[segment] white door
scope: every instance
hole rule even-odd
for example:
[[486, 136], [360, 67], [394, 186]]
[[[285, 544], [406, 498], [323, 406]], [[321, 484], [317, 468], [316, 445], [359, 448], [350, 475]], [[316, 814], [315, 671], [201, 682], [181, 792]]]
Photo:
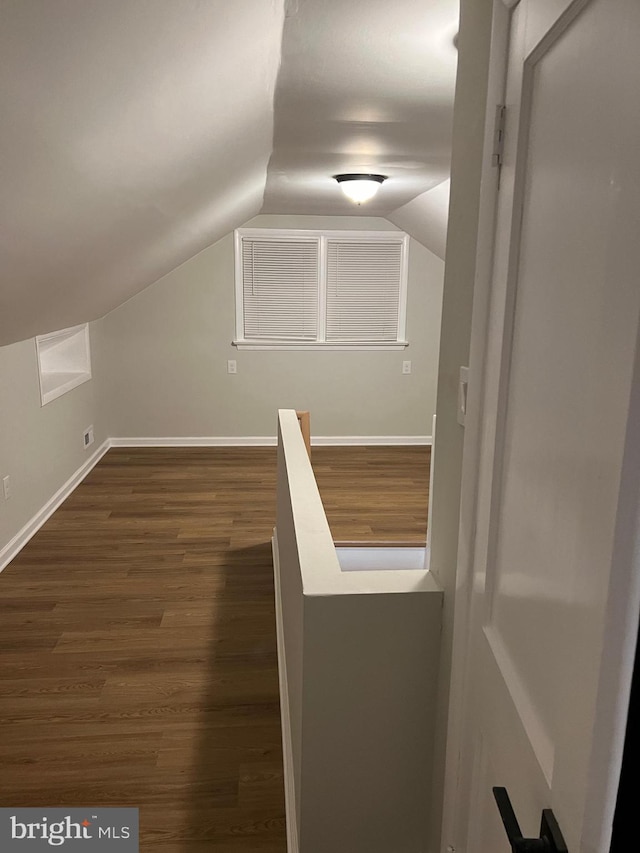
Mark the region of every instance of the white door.
[[512, 13], [507, 67], [505, 147], [495, 229], [495, 247], [482, 364], [471, 364], [471, 382], [482, 383], [482, 406], [467, 415], [466, 447], [475, 447], [477, 502], [473, 535], [462, 528], [461, 535], [472, 548], [471, 606], [468, 633], [468, 658], [459, 699], [463, 711], [453, 833], [442, 840], [461, 853], [501, 853], [510, 849], [491, 789], [506, 786], [525, 837], [538, 837], [542, 808], [553, 808], [570, 853], [607, 853], [638, 616], [638, 499], [640, 427], [637, 353], [640, 310], [640, 0], [521, 0]]

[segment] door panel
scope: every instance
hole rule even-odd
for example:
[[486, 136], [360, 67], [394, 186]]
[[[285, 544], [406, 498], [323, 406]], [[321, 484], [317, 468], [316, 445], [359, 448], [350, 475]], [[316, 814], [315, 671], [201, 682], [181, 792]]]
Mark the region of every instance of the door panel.
[[582, 836], [616, 528], [620, 517], [619, 494], [640, 310], [640, 192], [637, 161], [640, 142], [640, 64], [637, 60], [640, 8], [637, 0], [582, 0], [557, 17], [566, 4], [521, 1], [513, 16], [507, 83], [507, 143], [497, 218], [494, 273], [485, 353], [485, 411], [480, 425], [481, 443], [472, 615], [466, 769], [472, 776], [467, 850], [485, 853], [509, 849], [491, 794], [492, 785], [507, 786], [525, 834], [538, 835], [541, 809], [553, 807], [571, 851], [596, 849]]

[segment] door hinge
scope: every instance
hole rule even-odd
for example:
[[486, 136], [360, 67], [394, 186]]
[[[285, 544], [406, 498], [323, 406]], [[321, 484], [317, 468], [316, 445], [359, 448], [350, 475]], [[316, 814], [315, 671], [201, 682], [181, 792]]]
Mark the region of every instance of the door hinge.
[[492, 165], [498, 167], [502, 165], [503, 161], [504, 145], [505, 127], [506, 109], [506, 105], [497, 105], [495, 113], [494, 134], [493, 138]]

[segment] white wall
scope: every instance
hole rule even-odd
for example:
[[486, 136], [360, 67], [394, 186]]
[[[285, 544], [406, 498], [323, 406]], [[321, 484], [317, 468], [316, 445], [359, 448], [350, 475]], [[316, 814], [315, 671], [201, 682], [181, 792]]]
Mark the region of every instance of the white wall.
[[[96, 323], [96, 366], [105, 386], [109, 434], [116, 437], [275, 436], [277, 408], [310, 409], [313, 435], [429, 435], [435, 403], [436, 381], [444, 263], [413, 239], [410, 246], [408, 316], [409, 349], [398, 352], [316, 352], [239, 351], [230, 344], [235, 332], [233, 234], [228, 235]], [[384, 219], [357, 217], [263, 216], [248, 221], [250, 227], [336, 228], [398, 230]], [[404, 359], [412, 360], [413, 374], [403, 377], [400, 368]], [[237, 360], [237, 375], [227, 374], [227, 359]]]
[[[5, 501], [0, 490], [0, 567], [3, 563], [2, 550], [63, 485], [87, 460], [106, 438], [104, 422], [96, 407], [96, 383], [93, 379], [41, 407], [35, 340], [31, 339], [0, 348], [0, 478], [10, 475], [13, 496]], [[95, 444], [86, 451], [83, 446], [83, 433], [90, 424], [94, 427]]]
[[279, 670], [280, 674], [289, 850], [293, 853], [325, 853], [332, 850], [356, 853], [389, 853], [393, 851], [424, 851], [428, 833], [433, 741], [442, 595], [428, 572], [419, 570], [342, 571], [294, 411], [279, 412], [279, 427], [276, 534], [274, 544]]
[[454, 115], [451, 190], [446, 253], [446, 265], [437, 397], [437, 424], [434, 462], [431, 568], [445, 592], [444, 601], [434, 773], [434, 831], [429, 849], [434, 851], [446, 849], [446, 838], [440, 846], [439, 831], [443, 798], [443, 788], [451, 664], [462, 461], [464, 430], [457, 422], [459, 366], [468, 365], [477, 247], [483, 146], [489, 65], [492, 9], [492, 0], [462, 0], [458, 42], [459, 58]]

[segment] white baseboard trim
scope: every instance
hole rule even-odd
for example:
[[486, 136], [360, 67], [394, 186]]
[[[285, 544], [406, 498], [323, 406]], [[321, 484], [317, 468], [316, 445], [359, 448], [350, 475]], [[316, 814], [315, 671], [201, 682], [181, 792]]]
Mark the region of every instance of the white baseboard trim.
[[[109, 441], [112, 447], [230, 447], [255, 446], [276, 446], [277, 440], [275, 436], [198, 436], [194, 437], [127, 437], [113, 438]], [[311, 443], [315, 446], [325, 446], [332, 445], [336, 446], [399, 445], [432, 445], [431, 436], [312, 436]]]
[[279, 552], [277, 540], [277, 530], [273, 529], [272, 548], [274, 571], [277, 651], [280, 698], [284, 777], [286, 825], [287, 841], [287, 853], [299, 853], [298, 830], [296, 819], [295, 780], [288, 690], [281, 595]]
[[318, 446], [380, 446], [385, 445], [389, 446], [394, 445], [432, 445], [432, 440], [431, 436], [311, 436], [311, 444]]
[[238, 436], [234, 437], [214, 436], [206, 436], [184, 437], [128, 437], [110, 438], [111, 447], [222, 447], [233, 446], [237, 447], [246, 446], [276, 446], [277, 440], [275, 436]]
[[7, 566], [77, 486], [100, 460], [110, 447], [110, 443], [107, 439], [76, 471], [13, 538], [0, 551], [0, 572]]

